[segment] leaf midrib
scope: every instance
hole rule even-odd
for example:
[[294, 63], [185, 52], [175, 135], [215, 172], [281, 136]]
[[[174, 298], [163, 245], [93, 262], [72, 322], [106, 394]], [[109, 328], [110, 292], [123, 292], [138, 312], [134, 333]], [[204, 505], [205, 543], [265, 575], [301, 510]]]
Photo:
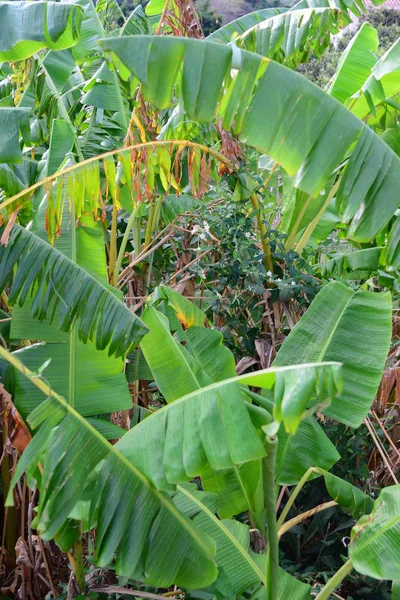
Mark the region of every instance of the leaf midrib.
[[346, 303], [341, 312], [337, 320], [326, 341], [326, 342], [318, 356], [317, 362], [322, 361], [334, 336], [345, 313], [349, 305], [353, 300], [357, 292], [353, 292]]
[[176, 487], [179, 491], [188, 497], [198, 506], [200, 510], [208, 516], [213, 522], [223, 533], [242, 555], [256, 574], [266, 586], [266, 579], [265, 574], [260, 571], [257, 566], [252, 560], [250, 556], [243, 546], [239, 543], [227, 528], [225, 528], [221, 521], [217, 519], [205, 505], [204, 505], [187, 490], [179, 485]]

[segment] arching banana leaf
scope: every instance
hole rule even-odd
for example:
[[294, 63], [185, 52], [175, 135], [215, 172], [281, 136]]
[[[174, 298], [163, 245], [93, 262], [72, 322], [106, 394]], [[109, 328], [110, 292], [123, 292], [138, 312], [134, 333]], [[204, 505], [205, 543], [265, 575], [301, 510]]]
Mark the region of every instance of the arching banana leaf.
[[30, 179], [30, 174], [35, 175], [36, 165], [26, 160], [20, 165], [12, 164], [14, 165], [2, 164], [0, 162], [0, 188], [9, 197], [22, 191], [29, 185]]
[[47, 48], [55, 50], [62, 50], [73, 46], [78, 42], [83, 12], [81, 8], [69, 3], [45, 2], [41, 1], [35, 2], [18, 2], [0, 2], [0, 21], [1, 25], [0, 38], [0, 61], [19, 61], [31, 56], [43, 48]]
[[398, 205], [398, 191], [400, 184], [400, 159], [376, 134], [342, 105], [295, 72], [258, 55], [211, 42], [190, 39], [150, 36], [130, 36], [123, 39], [108, 39], [101, 42], [103, 48], [116, 54], [119, 60], [141, 81], [144, 97], [161, 109], [170, 106], [175, 86], [179, 82], [180, 96], [189, 118], [207, 122], [218, 112], [226, 129], [233, 129], [244, 142], [267, 154], [280, 163], [289, 175], [296, 175], [295, 186], [313, 197], [318, 196], [332, 175], [334, 169], [347, 162], [337, 195], [343, 221], [349, 224], [349, 236], [359, 241], [370, 241], [392, 216]]
[[72, 0], [75, 6], [79, 6], [83, 12], [81, 29], [78, 43], [73, 47], [73, 54], [74, 58], [79, 65], [87, 61], [93, 61], [102, 55], [101, 50], [97, 42], [105, 33], [94, 4], [89, 0]]
[[372, 497], [365, 493], [360, 489], [352, 485], [348, 482], [336, 476], [329, 472], [322, 469], [316, 469], [317, 472], [324, 477], [326, 487], [329, 494], [343, 509], [343, 510], [357, 519], [364, 514], [370, 514], [374, 507], [374, 501]]
[[107, 33], [115, 26], [115, 24], [125, 23], [125, 17], [123, 12], [120, 6], [116, 0], [99, 0], [96, 4], [96, 11], [103, 27]]
[[[338, 363], [320, 363], [280, 369], [268, 369], [211, 384], [177, 399], [150, 416], [128, 432], [117, 445], [119, 450], [131, 461], [160, 489], [170, 489], [173, 484], [187, 481], [196, 476], [200, 476], [211, 468], [215, 470], [227, 468], [261, 458], [265, 455], [265, 451], [255, 429], [271, 421], [269, 413], [244, 401], [239, 384], [271, 389], [275, 384], [275, 406], [282, 407], [283, 423], [290, 429], [304, 412], [305, 407], [317, 390], [330, 390], [330, 396], [336, 392], [338, 369]], [[286, 407], [288, 391], [291, 395], [290, 410]], [[255, 428], [250, 417], [253, 412], [256, 424]], [[241, 445], [236, 444], [238, 439], [242, 440]]]
[[219, 516], [224, 519], [233, 517], [247, 511], [251, 511], [254, 524], [261, 530], [264, 528], [264, 498], [262, 464], [262, 460], [257, 460], [227, 469], [215, 471], [210, 469], [204, 472], [201, 479], [203, 488], [206, 492], [210, 492], [216, 494], [218, 498], [217, 505], [217, 511]]
[[214, 32], [207, 36], [207, 40], [216, 42], [229, 43], [234, 36], [243, 34], [251, 28], [267, 19], [286, 12], [289, 9], [283, 8], [266, 8], [246, 14], [221, 27]]
[[360, 118], [364, 118], [370, 113], [375, 114], [375, 106], [396, 95], [400, 90], [400, 40], [396, 41], [378, 61], [376, 57], [379, 42], [377, 30], [365, 22], [350, 42], [342, 55], [335, 75], [327, 88], [327, 92], [344, 104], [356, 115]]
[[[147, 357], [160, 390], [162, 390], [168, 402], [172, 402], [176, 397], [174, 389], [177, 380], [170, 377], [171, 372], [179, 375], [179, 387], [181, 395], [186, 395], [209, 384], [204, 378], [207, 377], [216, 382], [236, 377], [233, 357], [227, 348], [222, 345], [221, 334], [215, 330], [198, 327], [190, 327], [184, 334], [185, 347], [180, 346], [172, 337], [162, 315], [152, 309], [144, 317], [152, 331], [141, 343], [146, 346]], [[310, 466], [319, 466], [327, 470], [338, 460], [339, 455], [318, 424], [312, 419], [308, 419], [300, 424], [295, 436], [291, 436], [290, 448], [287, 444], [287, 436], [282, 431], [278, 451], [279, 477], [285, 482], [296, 483]], [[260, 461], [253, 461], [230, 469], [216, 470], [205, 467], [202, 477], [204, 489], [214, 492], [224, 491], [219, 503], [220, 515], [229, 517], [245, 510], [251, 510], [256, 521], [263, 508], [263, 494], [260, 488]], [[183, 316], [186, 320], [193, 311], [185, 312]], [[182, 303], [175, 303], [175, 307], [182, 309]], [[192, 362], [188, 353], [192, 354]]]
[[400, 92], [400, 40], [397, 40], [375, 64], [369, 77], [364, 84], [357, 100], [352, 107], [352, 112], [360, 118], [364, 118], [368, 114], [373, 111], [373, 107], [391, 98]]
[[151, 27], [150, 22], [145, 13], [141, 5], [138, 5], [132, 12], [127, 19], [126, 22], [122, 28], [120, 35], [147, 35], [151, 33]]
[[[56, 323], [49, 324], [47, 320], [40, 322], [31, 316], [32, 304], [29, 297], [22, 307], [14, 306], [12, 316], [11, 334], [14, 339], [21, 339], [39, 340], [46, 343], [31, 345], [16, 352], [20, 360], [32, 371], [39, 372], [43, 364], [50, 360], [44, 374], [51, 387], [64, 397], [82, 416], [97, 415], [130, 408], [133, 404], [123, 372], [123, 359], [108, 355], [107, 350], [97, 350], [92, 342], [84, 344], [77, 337], [76, 328], [68, 333], [58, 331]], [[104, 242], [100, 224], [95, 222], [88, 216], [84, 215], [78, 227], [64, 226], [54, 241], [56, 249], [91, 275], [102, 285], [108, 285]], [[41, 392], [27, 379], [13, 369], [14, 386], [12, 391], [15, 404], [24, 418], [42, 401]], [[47, 202], [45, 198], [36, 213], [30, 230], [47, 244], [46, 217]], [[63, 220], [68, 222], [70, 217], [67, 198], [64, 198]], [[49, 163], [56, 167], [61, 157], [49, 152]]]
[[104, 61], [100, 67], [86, 84], [83, 89], [84, 94], [80, 100], [82, 104], [85, 104], [106, 110], [110, 110], [114, 111], [118, 110], [125, 111], [124, 106], [121, 102], [121, 91], [119, 87], [116, 83], [116, 78], [114, 73], [109, 70], [107, 65]]
[[121, 575], [138, 579], [155, 586], [166, 587], [175, 584], [191, 588], [200, 588], [211, 584], [217, 576], [217, 570], [213, 561], [215, 546], [211, 539], [179, 512], [169, 498], [154, 489], [143, 475], [131, 464], [61, 397], [24, 367], [22, 363], [3, 349], [1, 355], [12, 363], [49, 397], [32, 412], [29, 418], [30, 427], [38, 430], [19, 461], [7, 500], [8, 506], [13, 504], [12, 490], [18, 480], [27, 469], [35, 469], [40, 459], [43, 471], [39, 487], [40, 500], [35, 521], [35, 526], [44, 540], [52, 539], [63, 527], [76, 503], [84, 496], [88, 479], [98, 469], [97, 481], [90, 495], [91, 513], [90, 522], [97, 525], [95, 561], [100, 567], [109, 564], [116, 555], [116, 572]]
[[53, 119], [49, 148], [47, 155], [46, 165], [44, 175], [46, 176], [51, 175], [57, 171], [65, 160], [68, 153], [73, 149], [76, 133], [71, 124], [61, 119]]
[[212, 383], [212, 381], [198, 363], [182, 345], [176, 342], [170, 333], [169, 320], [159, 311], [150, 306], [146, 310], [142, 317], [149, 330], [149, 334], [143, 339], [140, 347], [149, 366], [159, 389], [167, 402], [171, 402], [189, 393], [199, 389]]
[[[193, 325], [184, 332], [185, 347], [197, 362], [191, 364], [182, 360], [182, 356], [161, 317], [154, 311], [152, 332], [147, 337], [147, 353], [159, 386], [169, 402], [174, 395], [174, 387], [176, 380], [169, 377], [168, 372], [180, 373], [182, 385], [181, 389], [182, 395], [213, 382], [236, 377], [234, 356], [223, 344], [223, 336], [218, 330]], [[228, 518], [250, 509], [257, 520], [257, 514], [263, 511], [263, 497], [261, 461], [257, 460], [227, 469], [216, 471], [210, 468], [202, 474], [202, 483], [205, 490], [218, 493], [218, 513], [223, 518]], [[204, 323], [205, 315], [186, 299], [175, 292], [166, 288], [161, 288], [162, 295], [168, 293], [171, 301], [169, 305], [180, 315], [183, 322], [190, 323], [197, 313], [199, 323]], [[171, 361], [176, 351], [176, 357], [163, 376], [159, 369], [160, 364], [164, 363], [163, 357], [168, 357]], [[197, 373], [201, 370], [201, 376], [194, 387], [192, 377], [194, 364]], [[164, 349], [160, 360], [155, 360], [155, 353], [159, 347]], [[154, 297], [159, 298], [161, 294], [157, 293], [152, 295], [154, 304]], [[172, 385], [170, 390], [165, 383], [170, 381]], [[158, 332], [157, 338], [153, 332]]]
[[287, 433], [281, 428], [278, 434], [277, 465], [277, 482], [281, 485], [293, 485], [297, 484], [310, 467], [317, 466], [325, 470], [329, 470], [340, 458], [340, 456], [336, 449], [314, 417], [310, 417], [302, 421], [295, 435], [291, 435]]
[[[132, 401], [122, 369], [123, 365], [121, 361], [112, 357], [108, 357], [106, 352], [99, 352], [92, 343], [84, 344], [78, 341], [74, 348], [68, 340], [64, 342], [33, 344], [14, 353], [31, 371], [38, 372], [47, 361], [51, 361], [43, 372], [44, 376], [51, 386], [71, 403], [82, 416], [89, 416], [107, 414], [114, 411], [129, 409], [132, 405]], [[15, 371], [13, 396], [15, 404], [24, 419], [42, 400], [40, 391]]]
[[[4, 289], [5, 285], [10, 284], [9, 300], [11, 305], [17, 302], [21, 306], [32, 292], [32, 315], [40, 320], [49, 319], [54, 315], [54, 311], [58, 308], [58, 327], [61, 331], [70, 332], [75, 325], [79, 337], [84, 343], [89, 339], [95, 339], [97, 349], [108, 348], [109, 355], [122, 356], [138, 343], [147, 331], [147, 327], [116, 297], [109, 287], [105, 286], [63, 254], [28, 230], [18, 225], [14, 225], [7, 246], [0, 246], [0, 290]], [[2, 226], [0, 232], [5, 232]]]

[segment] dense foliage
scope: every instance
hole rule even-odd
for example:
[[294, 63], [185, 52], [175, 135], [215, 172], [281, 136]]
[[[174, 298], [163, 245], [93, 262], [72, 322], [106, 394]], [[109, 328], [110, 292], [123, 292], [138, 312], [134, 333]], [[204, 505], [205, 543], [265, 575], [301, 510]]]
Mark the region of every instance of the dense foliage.
[[108, 0], [67, 2], [0, 2], [0, 388], [2, 427], [2, 595], [25, 597], [157, 598], [170, 597], [203, 600], [327, 600], [332, 597], [397, 599], [400, 577], [400, 498], [396, 399], [398, 358], [400, 133], [399, 129], [400, 47], [397, 16], [382, 9], [343, 34], [333, 53], [331, 41], [363, 7], [350, 0], [302, 0], [291, 8], [249, 1], [230, 5], [234, 22], [222, 21], [208, 2], [150, 0], [145, 6]]

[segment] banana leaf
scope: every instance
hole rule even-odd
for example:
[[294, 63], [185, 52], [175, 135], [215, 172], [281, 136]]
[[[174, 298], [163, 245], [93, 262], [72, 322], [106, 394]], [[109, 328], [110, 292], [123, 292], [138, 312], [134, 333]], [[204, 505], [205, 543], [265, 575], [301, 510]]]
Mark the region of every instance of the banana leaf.
[[169, 498], [154, 489], [143, 475], [123, 457], [116, 447], [110, 444], [70, 405], [39, 378], [33, 376], [17, 358], [1, 348], [1, 354], [48, 396], [30, 415], [28, 421], [31, 427], [38, 431], [24, 452], [18, 464], [7, 499], [7, 505], [13, 505], [13, 487], [26, 470], [36, 468], [39, 459], [42, 465], [42, 474], [39, 489], [40, 498], [34, 525], [44, 541], [51, 539], [63, 530], [73, 509], [86, 492], [87, 480], [98, 470], [97, 480], [90, 496], [90, 523], [96, 524], [96, 543], [94, 560], [100, 566], [108, 565], [116, 556], [116, 573], [126, 577], [133, 577], [153, 586], [166, 587], [175, 584], [191, 588], [200, 588], [211, 584], [217, 576], [217, 570], [213, 561], [215, 546], [212, 540], [179, 512]]
[[47, 48], [55, 50], [62, 50], [75, 45], [78, 41], [83, 12], [81, 8], [68, 3], [46, 2], [33, 2], [0, 2], [0, 21], [1, 25], [0, 40], [0, 61], [19, 61], [31, 56], [43, 48]]
[[349, 223], [349, 237], [361, 242], [370, 241], [389, 220], [397, 208], [400, 182], [400, 159], [376, 134], [341, 104], [295, 72], [256, 54], [212, 42], [183, 38], [148, 36], [132, 36], [101, 41], [102, 49], [112, 52], [142, 83], [142, 90], [146, 99], [160, 109], [170, 107], [176, 83], [179, 87], [180, 97], [189, 119], [210, 122], [217, 111], [222, 120], [224, 127], [237, 133], [242, 141], [273, 158], [291, 175], [296, 175], [295, 186], [314, 198], [318, 196], [332, 176], [333, 171], [347, 161], [337, 196], [343, 222]]
[[328, 416], [352, 427], [359, 427], [369, 410], [378, 388], [389, 348], [391, 335], [391, 297], [389, 293], [377, 294], [360, 290], [355, 292], [340, 282], [331, 282], [321, 290], [305, 314], [296, 325], [281, 347], [272, 366], [292, 365], [324, 360], [333, 360], [343, 363], [343, 390], [331, 405], [323, 412]]
[[357, 571], [365, 575], [378, 579], [400, 580], [400, 563], [398, 559], [398, 552], [400, 533], [400, 485], [384, 488], [375, 502], [371, 513], [362, 517], [353, 528], [351, 534], [351, 542], [349, 546], [349, 555]]

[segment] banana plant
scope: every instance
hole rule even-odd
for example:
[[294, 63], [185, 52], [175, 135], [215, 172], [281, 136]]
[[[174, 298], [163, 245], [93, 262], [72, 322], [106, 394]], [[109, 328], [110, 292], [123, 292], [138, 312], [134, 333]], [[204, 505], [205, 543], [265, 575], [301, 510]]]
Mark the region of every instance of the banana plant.
[[[328, 356], [344, 363], [344, 389], [333, 404], [323, 410], [335, 418], [356, 428], [366, 415], [377, 389], [390, 342], [391, 305], [389, 295], [360, 292], [355, 293], [339, 282], [334, 282], [324, 288], [284, 344], [274, 363], [281, 366], [303, 361], [323, 360]], [[168, 334], [168, 326], [155, 328], [153, 318], [148, 322], [157, 333], [148, 335], [142, 342], [143, 352], [166, 399], [173, 393], [173, 387], [166, 374], [172, 370], [180, 375], [178, 380], [187, 382], [186, 394], [192, 392], [204, 381], [204, 371], [208, 374], [214, 371], [213, 380], [217, 382], [223, 373], [226, 378], [234, 376], [233, 357], [222, 356], [217, 345], [212, 346], [215, 350], [211, 355], [211, 345], [204, 340], [212, 335], [210, 330], [191, 325], [184, 333], [185, 347], [204, 369], [202, 373], [180, 360], [181, 351]], [[323, 469], [329, 469], [340, 457], [314, 418], [310, 416], [302, 422], [294, 435], [282, 429], [278, 432], [277, 467], [276, 476], [279, 483], [283, 485], [297, 484], [309, 469], [318, 466]], [[256, 462], [218, 472], [207, 467], [202, 477], [203, 488], [220, 495], [219, 511], [222, 516], [230, 517], [238, 512], [250, 510], [257, 523], [259, 516], [262, 473], [260, 463]], [[365, 356], [371, 333], [367, 317], [363, 328], [357, 325], [357, 335], [349, 336], [347, 328], [354, 322], [352, 314], [353, 309], [360, 315], [364, 301], [375, 327], [374, 336], [380, 349], [378, 354], [371, 354], [371, 364], [355, 366], [360, 355]], [[165, 376], [158, 368], [158, 358], [162, 353], [161, 348], [168, 348], [168, 366]], [[181, 301], [173, 304], [184, 323], [190, 322], [182, 317], [185, 313], [185, 305], [190, 303]], [[366, 370], [363, 379], [365, 387], [359, 390], [359, 368]], [[168, 317], [172, 328], [178, 330], [180, 324]], [[196, 375], [191, 386], [189, 373], [184, 377], [185, 370]], [[205, 351], [202, 355], [194, 349], [201, 344]], [[266, 392], [270, 402], [269, 406], [273, 406], [273, 396]], [[141, 425], [144, 432], [150, 426], [149, 422]], [[127, 445], [129, 437], [120, 442]], [[375, 363], [379, 353], [380, 363]], [[303, 348], [304, 355], [300, 353], [299, 348]], [[205, 318], [204, 313], [199, 322]]]
[[[339, 219], [348, 226], [348, 237], [361, 244], [372, 240], [392, 218], [397, 206], [395, 198], [395, 186], [390, 183], [397, 181], [399, 170], [398, 157], [385, 144], [359, 123], [359, 134], [355, 133], [353, 141], [343, 139], [344, 163], [345, 167], [338, 177], [331, 178], [331, 174], [335, 167], [333, 163], [322, 178], [322, 172], [320, 168], [311, 182], [309, 162], [304, 162], [306, 151], [304, 144], [300, 153], [304, 156], [294, 164], [293, 144], [290, 140], [290, 131], [295, 132], [298, 122], [300, 127], [307, 122], [306, 111], [302, 113], [296, 100], [297, 94], [292, 95], [297, 107], [296, 115], [297, 121], [291, 122], [287, 133], [285, 128], [279, 129], [280, 117], [274, 119], [269, 128], [278, 128], [278, 139], [284, 139], [284, 144], [275, 145], [273, 136], [268, 139], [267, 129], [262, 143], [260, 129], [252, 129], [251, 121], [256, 120], [255, 106], [259, 104], [254, 101], [243, 122], [244, 107], [252, 98], [252, 92], [245, 96], [241, 95], [240, 102], [236, 96], [252, 70], [250, 57], [244, 52], [232, 50], [232, 64], [240, 69], [232, 81], [228, 75], [229, 86], [225, 84], [223, 98], [218, 102], [218, 92], [213, 87], [213, 94], [208, 93], [206, 84], [207, 74], [204, 72], [204, 85], [198, 87], [197, 100], [190, 95], [190, 79], [185, 78], [185, 70], [179, 87], [183, 102], [189, 118], [200, 120], [211, 120], [217, 104], [217, 111], [223, 118], [223, 125], [229, 128], [233, 121], [233, 116], [238, 110], [234, 131], [241, 134], [243, 140], [270, 155], [294, 178], [293, 185], [298, 189], [296, 203], [297, 216], [291, 225], [288, 244], [294, 244], [298, 230], [305, 228], [305, 232], [298, 245], [298, 251], [302, 251], [328, 206], [334, 198], [339, 209]], [[355, 51], [359, 45], [365, 56], [366, 44], [375, 44], [376, 32], [369, 26], [364, 26], [348, 54], [344, 55], [341, 68], [332, 90], [334, 97], [340, 84], [344, 90], [345, 67], [351, 70], [350, 60], [358, 60]], [[157, 92], [152, 96], [151, 85], [146, 89], [147, 77], [145, 68], [137, 71], [128, 57], [124, 63], [145, 85], [145, 90], [150, 100], [160, 107], [168, 106], [173, 86], [171, 79], [159, 88], [163, 90], [162, 96]], [[143, 52], [151, 55], [152, 49], [156, 45], [172, 46], [181, 43], [176, 40], [142, 40], [138, 37], [129, 42], [133, 48], [142, 45]], [[385, 196], [385, 211], [379, 211], [379, 216], [376, 207], [382, 203], [378, 199], [382, 186], [377, 184], [379, 177], [377, 166], [382, 159], [387, 167], [384, 184], [388, 193]], [[221, 65], [221, 80], [225, 78], [228, 50], [204, 47], [204, 55], [211, 51], [214, 57], [220, 55]], [[272, 86], [274, 66], [270, 65], [263, 75], [254, 75], [253, 82], [260, 80], [271, 83], [271, 87], [277, 88], [279, 79], [277, 74]], [[368, 59], [363, 72], [359, 71], [358, 75], [360, 79], [351, 81], [351, 85], [356, 91], [371, 71], [374, 63], [373, 59]], [[112, 50], [114, 55], [118, 53], [118, 64], [124, 61], [123, 51], [118, 52], [119, 41], [110, 40], [103, 42], [105, 48]], [[195, 70], [191, 49], [187, 51], [182, 46], [180, 50], [183, 62]], [[390, 55], [394, 57], [385, 61], [392, 69], [394, 81], [396, 45]], [[318, 146], [312, 149], [322, 156], [324, 142], [319, 138]], [[367, 168], [368, 159], [372, 165], [368, 172], [368, 177], [361, 177], [362, 168]], [[251, 48], [262, 47], [263, 41], [257, 42], [257, 33], [253, 33], [254, 42]], [[261, 104], [261, 86], [258, 86], [255, 98]], [[193, 40], [186, 40], [182, 45], [204, 44]], [[269, 20], [288, 18], [289, 12]], [[332, 140], [333, 147], [329, 142], [330, 147], [339, 148], [338, 140]], [[159, 74], [151, 72], [152, 81], [157, 80]], [[259, 23], [255, 27], [254, 32], [263, 32]], [[201, 112], [196, 111], [196, 102], [203, 107]], [[341, 118], [352, 119], [348, 111]], [[363, 205], [362, 200], [365, 196], [369, 198], [368, 203]], [[335, 116], [330, 122], [331, 126], [335, 117], [339, 119], [339, 113], [335, 111]], [[324, 136], [328, 134], [329, 129], [324, 124]], [[346, 96], [348, 92], [341, 92], [340, 101]], [[321, 101], [327, 102], [329, 100], [321, 94]], [[210, 107], [205, 111], [206, 97]], [[346, 129], [349, 133], [351, 128], [349, 120]], [[171, 62], [171, 74], [175, 73], [174, 68]], [[313, 88], [310, 84], [310, 103]], [[340, 165], [339, 154], [335, 165]], [[372, 214], [377, 216], [372, 225]], [[386, 202], [389, 197], [393, 197], [393, 201]], [[360, 163], [362, 155], [367, 158]], [[255, 66], [257, 61], [253, 58], [255, 74]], [[287, 146], [287, 156], [283, 155]], [[293, 88], [297, 87], [293, 79]], [[359, 164], [365, 165], [359, 170]], [[276, 110], [274, 116], [280, 113]], [[285, 75], [286, 86], [288, 80]], [[311, 148], [313, 143], [310, 139]]]
[[[97, 542], [96, 557], [99, 564], [108, 564], [118, 546], [118, 572], [127, 576], [138, 576], [156, 585], [169, 587], [174, 581], [186, 586], [201, 587], [212, 583], [217, 573], [212, 559], [216, 548], [210, 538], [202, 533], [178, 512], [168, 498], [153, 488], [146, 478], [113, 446], [106, 441], [77, 411], [40, 378], [21, 363], [17, 357], [1, 349], [1, 355], [48, 397], [30, 413], [29, 422], [33, 429], [39, 428], [19, 463], [14, 479], [14, 485], [26, 469], [35, 473], [40, 461], [40, 504], [37, 508], [35, 525], [43, 539], [50, 539], [62, 532], [75, 505], [89, 493], [90, 501], [90, 523], [97, 523]], [[90, 477], [95, 469], [100, 469], [95, 479], [90, 482]], [[9, 492], [8, 503], [13, 505], [12, 487]], [[132, 520], [132, 510], [137, 516]]]
[[[170, 107], [175, 87], [190, 120], [210, 122], [217, 112], [225, 128], [235, 132], [243, 142], [272, 157], [290, 175], [295, 177], [294, 185], [311, 199], [317, 198], [331, 179], [334, 169], [342, 170], [330, 193], [342, 208], [342, 221], [348, 223], [348, 237], [362, 243], [371, 240], [392, 217], [398, 205], [397, 188], [400, 178], [400, 161], [396, 154], [370, 129], [342, 105], [296, 73], [257, 54], [205, 41], [160, 37], [135, 36], [128, 38], [102, 40], [102, 47], [118, 57], [118, 61], [142, 82], [143, 95], [159, 109]], [[265, 104], [269, 104], [268, 119], [264, 118]], [[385, 164], [385, 177], [382, 178], [381, 164]], [[134, 60], [137, 55], [143, 56], [143, 61]]]
[[[133, 428], [115, 446], [111, 446], [58, 394], [43, 379], [20, 362], [18, 355], [0, 349], [2, 356], [35, 387], [50, 397], [29, 413], [28, 421], [34, 429], [40, 428], [22, 457], [14, 478], [14, 484], [26, 468], [37, 478], [41, 495], [35, 525], [46, 540], [63, 531], [77, 501], [89, 498], [88, 527], [97, 526], [95, 562], [107, 566], [116, 554], [116, 572], [159, 586], [166, 586], [176, 582], [183, 587], [211, 589], [216, 594], [235, 595], [250, 591], [258, 598], [284, 599], [288, 593], [303, 600], [310, 598], [310, 589], [279, 569], [277, 557], [278, 538], [307, 516], [300, 516], [285, 523], [285, 518], [300, 490], [310, 477], [323, 476], [333, 505], [338, 504], [355, 517], [375, 511], [369, 497], [321, 468], [310, 468], [298, 483], [277, 524], [275, 520], [275, 504], [276, 450], [271, 452], [280, 423], [295, 438], [301, 427], [299, 418], [309, 417], [309, 410], [329, 411], [339, 400], [335, 397], [340, 388], [337, 363], [322, 363], [277, 367], [240, 376], [229, 377], [234, 360], [222, 346], [219, 332], [202, 327], [206, 316], [189, 301], [164, 287], [154, 295], [154, 306], [149, 306], [143, 317], [150, 330], [141, 345], [144, 356], [168, 404]], [[250, 552], [248, 527], [230, 519], [221, 521], [215, 515], [220, 505], [216, 495], [179, 485], [197, 475], [236, 469], [245, 481], [243, 467], [261, 460], [264, 500], [259, 512], [264, 513], [269, 552], [260, 556]], [[363, 569], [354, 552], [354, 560], [329, 581], [320, 593], [320, 598], [326, 598], [352, 568]], [[165, 539], [154, 551], [151, 542], [143, 564], [140, 559], [140, 548], [130, 539]], [[195, 576], [185, 558], [188, 551], [202, 567], [200, 576]], [[273, 402], [251, 391], [254, 387], [274, 388]], [[177, 398], [170, 382], [172, 371], [181, 385]], [[159, 560], [165, 552], [174, 557], [174, 563]], [[185, 346], [171, 336], [170, 323]], [[127, 527], [134, 504], [137, 518]], [[40, 459], [44, 472], [38, 473], [37, 464]], [[62, 478], [69, 475], [70, 483], [66, 487]], [[161, 527], [167, 527], [169, 534], [164, 536]], [[132, 491], [132, 496], [125, 493], [128, 486]], [[93, 475], [84, 486], [89, 472]], [[188, 387], [185, 395], [184, 380]]]
[[[106, 566], [117, 552], [116, 571], [123, 575], [139, 578], [153, 585], [167, 587], [173, 583], [192, 588], [210, 586], [216, 578], [217, 571], [212, 559], [215, 552], [214, 546], [207, 535], [188, 521], [185, 515], [177, 511], [166, 494], [156, 490], [144, 473], [147, 467], [140, 469], [131, 462], [131, 443], [112, 446], [69, 404], [39, 376], [23, 365], [17, 356], [1, 348], [0, 353], [10, 364], [48, 397], [29, 414], [28, 421], [31, 427], [38, 430], [19, 463], [13, 481], [13, 487], [26, 469], [37, 478], [40, 491], [40, 500], [34, 524], [44, 539], [51, 539], [62, 532], [77, 502], [90, 496], [89, 527], [97, 526], [96, 563]], [[253, 425], [243, 400], [236, 394], [233, 398], [233, 413], [226, 404], [222, 421], [206, 418], [212, 430], [203, 429], [202, 449], [196, 437], [188, 429], [186, 439], [187, 454], [186, 469], [197, 473], [205, 459], [219, 468], [265, 455], [265, 451]], [[328, 363], [300, 368], [297, 379], [299, 388], [303, 390], [303, 400], [297, 409], [302, 413], [306, 395], [311, 395], [316, 385], [321, 392], [328, 388], [334, 395], [338, 381], [338, 365]], [[172, 402], [171, 407], [187, 406], [187, 417], [195, 426], [197, 411], [201, 410], [205, 417], [215, 415], [216, 402], [223, 410], [227, 396], [222, 403], [215, 384], [202, 389], [200, 393]], [[270, 386], [277, 383], [281, 395], [287, 378], [293, 388], [293, 369], [280, 369], [220, 382], [221, 390], [233, 390], [239, 382]], [[168, 463], [163, 461], [170, 480], [178, 481], [183, 477], [176, 461], [178, 447], [171, 437]], [[257, 427], [270, 420], [267, 411], [255, 411]], [[169, 420], [175, 433], [179, 430], [180, 417], [174, 410]], [[251, 437], [241, 450], [237, 444], [243, 433]], [[12, 505], [12, 487], [7, 502]], [[170, 560], [160, 560], [165, 555], [171, 556]], [[154, 422], [157, 413], [147, 421]], [[132, 509], [137, 518], [131, 520]], [[128, 485], [131, 494], [125, 494]], [[231, 418], [236, 413], [240, 418]], [[161, 545], [159, 539], [166, 540]]]

